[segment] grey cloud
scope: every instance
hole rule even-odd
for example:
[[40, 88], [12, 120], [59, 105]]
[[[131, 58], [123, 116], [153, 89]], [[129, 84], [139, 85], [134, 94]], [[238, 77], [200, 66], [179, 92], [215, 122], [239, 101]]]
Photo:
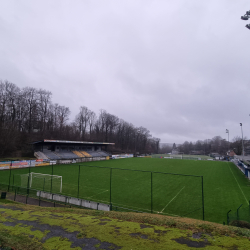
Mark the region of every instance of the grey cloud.
[[9, 80], [21, 87], [28, 86], [50, 90], [53, 94], [53, 101], [69, 107], [72, 112], [72, 120], [77, 113], [80, 106], [84, 105], [95, 112], [104, 109], [137, 126], [143, 126], [149, 129], [153, 135], [161, 138], [161, 142], [183, 142], [211, 138], [216, 135], [226, 138], [225, 129], [229, 129], [232, 137], [240, 134], [239, 122], [243, 122], [245, 135], [249, 137], [250, 119], [248, 115], [250, 79], [249, 75], [250, 55], [249, 45], [250, 33], [244, 26], [246, 22], [241, 21], [240, 17], [249, 7], [248, 1], [211, 1], [207, 2], [196, 0], [156, 1], [57, 1], [4, 1], [0, 11], [0, 78]]

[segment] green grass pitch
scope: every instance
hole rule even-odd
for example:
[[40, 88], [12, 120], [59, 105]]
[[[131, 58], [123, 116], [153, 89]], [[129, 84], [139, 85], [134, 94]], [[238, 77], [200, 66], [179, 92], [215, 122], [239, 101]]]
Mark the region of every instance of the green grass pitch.
[[[202, 203], [201, 178], [192, 176], [181, 176], [188, 175], [203, 176], [204, 186], [204, 194], [205, 220], [221, 223], [226, 222], [226, 214], [231, 208], [234, 212], [242, 203], [244, 208], [249, 205], [250, 193], [250, 181], [239, 171], [235, 165], [229, 162], [184, 160], [168, 159], [146, 158], [130, 158], [126, 159], [82, 163], [80, 168], [79, 189], [79, 197], [89, 200], [106, 203], [110, 203], [110, 198], [114, 209], [123, 210], [123, 208], [145, 212], [151, 212], [169, 215], [177, 215], [200, 219], [202, 219]], [[62, 193], [70, 196], [77, 197], [78, 193], [78, 182], [79, 164], [73, 164], [69, 165], [55, 165], [53, 169], [53, 174], [62, 176], [63, 184]], [[11, 171], [12, 175], [10, 179], [11, 184], [21, 185], [21, 181], [20, 174], [28, 173], [28, 169], [16, 169]], [[32, 188], [42, 189], [44, 184], [44, 189], [49, 191], [51, 187], [50, 182], [36, 179], [36, 181], [33, 180]], [[42, 167], [31, 168], [31, 172], [51, 174], [52, 166], [44, 166]], [[0, 183], [9, 184], [9, 171], [0, 171]], [[52, 192], [58, 192], [58, 182], [54, 180], [52, 186]], [[183, 175], [175, 175], [155, 173], [146, 172], [147, 171], [181, 174]], [[122, 170], [123, 169], [141, 170], [145, 172]], [[101, 166], [105, 168], [87, 167], [89, 166]], [[151, 190], [151, 177], [152, 179], [152, 193]], [[110, 176], [112, 173], [112, 178], [110, 183]]]

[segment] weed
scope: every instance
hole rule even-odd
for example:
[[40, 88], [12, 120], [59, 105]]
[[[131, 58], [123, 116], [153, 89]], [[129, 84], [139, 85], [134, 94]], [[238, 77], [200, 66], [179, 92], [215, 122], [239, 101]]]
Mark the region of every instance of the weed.
[[83, 238], [87, 236], [87, 234], [82, 232], [83, 233], [78, 233], [76, 237], [79, 238], [77, 239]]
[[11, 250], [13, 246], [15, 248], [13, 249], [32, 250], [42, 250], [44, 249], [42, 245], [42, 243], [35, 241], [31, 239], [26, 235], [21, 234], [19, 235], [11, 235], [10, 232], [9, 232], [5, 230], [0, 230], [0, 248], [1, 246], [3, 250]]
[[198, 227], [202, 229], [204, 232], [209, 233], [213, 231], [212, 227], [208, 224], [200, 224]]
[[95, 245], [94, 246], [94, 247], [99, 248], [101, 244], [99, 243]]
[[171, 227], [176, 227], [177, 224], [175, 220], [174, 219], [170, 219], [166, 221], [165, 224], [166, 226]]

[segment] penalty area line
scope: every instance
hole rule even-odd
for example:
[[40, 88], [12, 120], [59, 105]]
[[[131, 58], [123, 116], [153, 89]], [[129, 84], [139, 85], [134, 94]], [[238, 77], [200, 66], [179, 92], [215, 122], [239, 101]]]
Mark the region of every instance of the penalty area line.
[[101, 192], [87, 198], [91, 198], [102, 193], [107, 192], [110, 190], [105, 190]]
[[176, 196], [172, 198], [166, 206], [162, 209], [160, 213], [162, 213], [170, 203], [174, 200], [185, 187], [185, 185], [176, 195]]

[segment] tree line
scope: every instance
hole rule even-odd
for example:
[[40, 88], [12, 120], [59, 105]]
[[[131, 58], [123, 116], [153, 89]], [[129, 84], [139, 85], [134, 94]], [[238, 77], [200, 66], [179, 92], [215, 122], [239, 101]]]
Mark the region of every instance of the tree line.
[[[239, 136], [234, 137], [229, 143], [226, 139], [224, 139], [220, 136], [215, 136], [211, 139], [202, 140], [198, 140], [195, 142], [190, 142], [186, 141], [182, 144], [178, 145], [178, 149], [180, 153], [187, 154], [198, 154], [196, 153], [208, 155], [212, 153], [227, 154], [225, 153], [229, 150], [233, 150], [237, 155], [241, 155], [242, 153], [242, 138]], [[169, 153], [171, 152], [173, 147], [167, 145], [162, 146], [159, 151], [161, 153]], [[243, 139], [243, 143], [245, 150], [248, 146], [248, 141], [246, 137], [244, 137]]]
[[31, 156], [31, 147], [29, 143], [39, 140], [45, 139], [49, 139], [103, 142], [111, 142], [116, 144], [111, 151], [133, 153], [137, 152], [144, 153], [155, 153], [158, 151], [160, 139], [152, 137], [150, 131], [144, 127], [137, 127], [130, 123], [116, 116], [109, 113], [105, 110], [100, 110], [98, 115], [85, 106], [81, 106], [78, 113], [73, 121], [69, 121], [70, 111], [69, 107], [59, 105], [58, 103], [52, 103], [52, 93], [46, 90], [29, 87], [19, 88], [16, 84], [7, 81], [0, 81], [0, 156], [24, 155]]

